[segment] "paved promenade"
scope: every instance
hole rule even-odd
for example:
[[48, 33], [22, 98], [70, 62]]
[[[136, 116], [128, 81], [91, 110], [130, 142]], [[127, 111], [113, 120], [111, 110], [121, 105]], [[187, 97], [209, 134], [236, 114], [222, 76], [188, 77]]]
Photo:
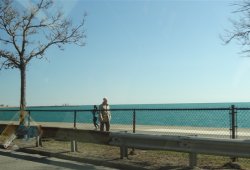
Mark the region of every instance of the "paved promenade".
[[[196, 136], [205, 137], [226, 138], [230, 138], [230, 132], [229, 127], [227, 128], [222, 128], [200, 127], [178, 126], [167, 126], [145, 125], [136, 125], [135, 130], [136, 133], [151, 134], [156, 134], [184, 136]], [[55, 127], [72, 128], [76, 127], [77, 129], [94, 130], [94, 125], [90, 123], [77, 123], [74, 125], [73, 121], [72, 123], [46, 122], [32, 122], [29, 124], [33, 126], [42, 125], [42, 127]], [[133, 127], [131, 123], [131, 125], [111, 124], [111, 131], [116, 132], [123, 132], [125, 131], [129, 132], [133, 132]], [[237, 131], [237, 137], [240, 139], [250, 139], [250, 129], [248, 128], [238, 128]], [[18, 122], [14, 121], [12, 122], [0, 121], [0, 124], [10, 124], [8, 123], [18, 124]]]

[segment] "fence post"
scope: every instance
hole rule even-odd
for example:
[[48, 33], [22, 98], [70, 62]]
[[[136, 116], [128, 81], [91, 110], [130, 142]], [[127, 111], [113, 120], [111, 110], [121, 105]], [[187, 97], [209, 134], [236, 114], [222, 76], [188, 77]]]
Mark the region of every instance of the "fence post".
[[[236, 110], [235, 105], [231, 105], [231, 130], [230, 128], [231, 132], [231, 137], [232, 139], [236, 139], [237, 136], [236, 131], [237, 133], [236, 129], [237, 131], [236, 127], [237, 129], [236, 115], [237, 111]], [[235, 157], [231, 157], [231, 161], [234, 162], [238, 161], [237, 160], [237, 158]]]
[[[136, 112], [134, 108], [133, 115], [133, 133], [135, 133], [136, 129]], [[131, 152], [130, 150], [130, 155], [135, 155], [136, 153], [135, 152], [135, 148], [132, 148]]]
[[135, 133], [136, 127], [136, 113], [134, 109], [133, 114], [133, 133]]
[[236, 139], [237, 135], [236, 137], [237, 134], [236, 133], [236, 127], [237, 129], [236, 123], [237, 125], [236, 118], [236, 112], [237, 114], [236, 110], [235, 105], [231, 105], [231, 130], [230, 128], [231, 132], [231, 137], [232, 139]]
[[74, 110], [74, 128], [76, 128], [76, 116], [77, 112], [78, 111]]

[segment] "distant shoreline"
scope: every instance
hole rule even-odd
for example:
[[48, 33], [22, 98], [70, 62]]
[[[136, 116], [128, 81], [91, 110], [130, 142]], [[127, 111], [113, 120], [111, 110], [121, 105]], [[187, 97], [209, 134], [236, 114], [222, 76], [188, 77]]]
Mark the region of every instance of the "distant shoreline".
[[[184, 103], [186, 102], [167, 103], [136, 103], [128, 104], [130, 103], [124, 104], [110, 103], [111, 106], [124, 105], [197, 105], [202, 105], [219, 104], [233, 105], [244, 104], [250, 104], [250, 100], [249, 102], [188, 102]], [[30, 108], [43, 107], [76, 107], [89, 106], [98, 105], [96, 104], [66, 104], [63, 104], [59, 105], [34, 105], [26, 106], [27, 108], [32, 107]], [[19, 110], [19, 106], [16, 106], [0, 105], [0, 108], [18, 108]]]

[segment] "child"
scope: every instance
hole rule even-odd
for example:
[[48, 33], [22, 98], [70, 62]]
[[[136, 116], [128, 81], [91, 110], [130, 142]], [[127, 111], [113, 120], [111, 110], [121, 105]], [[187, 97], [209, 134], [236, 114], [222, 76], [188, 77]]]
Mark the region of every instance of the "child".
[[93, 116], [93, 123], [95, 127], [95, 131], [96, 130], [100, 127], [99, 126], [97, 122], [97, 114], [96, 116], [97, 112], [97, 107], [98, 106], [94, 105], [94, 108], [92, 112]]

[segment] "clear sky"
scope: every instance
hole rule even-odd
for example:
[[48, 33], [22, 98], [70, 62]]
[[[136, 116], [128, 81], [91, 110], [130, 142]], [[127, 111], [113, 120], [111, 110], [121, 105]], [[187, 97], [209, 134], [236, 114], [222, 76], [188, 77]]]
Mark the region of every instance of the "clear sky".
[[[99, 104], [104, 96], [108, 97], [110, 104], [185, 103], [250, 102], [250, 58], [244, 57], [240, 54], [241, 47], [235, 42], [225, 46], [219, 36], [224, 34], [226, 29], [233, 28], [228, 18], [237, 18], [237, 15], [231, 12], [236, 8], [227, 0], [159, 0], [153, 1], [147, 0], [119, 0], [56, 0], [57, 4], [61, 6], [67, 16], [72, 17], [75, 22], [79, 22], [84, 12], [88, 14], [85, 27], [87, 38], [85, 47], [69, 45], [65, 46], [65, 50], [61, 51], [55, 47], [49, 49], [46, 53], [47, 60], [33, 60], [28, 67], [27, 78], [27, 106], [52, 105], [60, 105], [64, 104], [77, 105]], [[0, 75], [0, 104], [15, 106], [19, 106], [20, 90], [20, 75], [18, 70], [1, 70]], [[27, 1], [18, 0], [24, 6]]]

